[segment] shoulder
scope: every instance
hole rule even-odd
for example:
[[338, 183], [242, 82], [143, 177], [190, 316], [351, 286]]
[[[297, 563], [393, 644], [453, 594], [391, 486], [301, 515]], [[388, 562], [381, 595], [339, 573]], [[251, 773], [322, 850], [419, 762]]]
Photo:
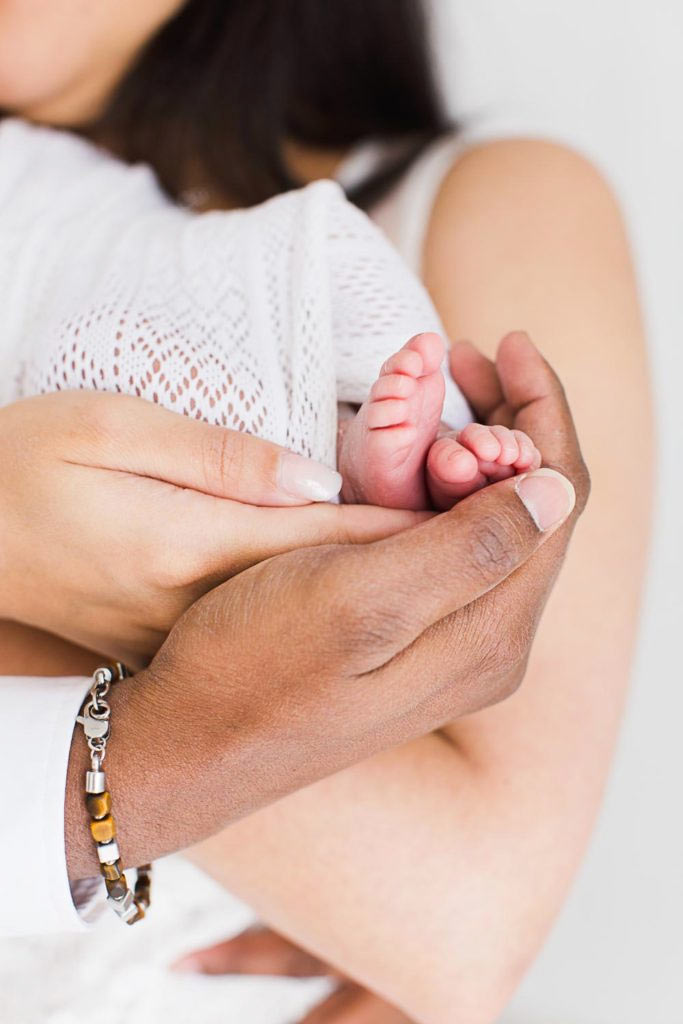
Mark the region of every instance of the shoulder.
[[546, 245], [554, 232], [594, 235], [610, 223], [614, 228], [620, 221], [619, 207], [609, 183], [594, 164], [571, 148], [548, 141], [532, 139], [507, 139], [474, 146], [459, 157], [445, 176], [432, 208], [426, 246], [442, 243], [445, 235], [470, 235], [475, 230], [481, 242], [496, 237], [502, 242], [513, 233], [517, 241], [523, 236], [530, 245], [536, 242]]
[[501, 203], [512, 197], [517, 201], [526, 199], [534, 206], [548, 199], [554, 202], [560, 193], [569, 201], [579, 201], [583, 198], [613, 199], [611, 188], [595, 164], [574, 149], [554, 142], [538, 139], [515, 138], [489, 142], [469, 148], [455, 161], [444, 178], [437, 200], [443, 207], [465, 194], [470, 201], [484, 197], [489, 203], [496, 196]]
[[480, 145], [464, 153], [448, 170], [432, 207], [424, 248], [424, 278], [444, 315], [454, 321], [457, 333], [483, 332], [489, 346], [514, 325], [541, 331], [564, 311], [576, 324], [576, 309], [580, 306], [584, 316], [597, 315], [600, 296], [629, 296], [629, 303], [635, 294], [629, 245], [618, 203], [606, 179], [592, 163], [569, 148], [543, 141], [516, 139]]

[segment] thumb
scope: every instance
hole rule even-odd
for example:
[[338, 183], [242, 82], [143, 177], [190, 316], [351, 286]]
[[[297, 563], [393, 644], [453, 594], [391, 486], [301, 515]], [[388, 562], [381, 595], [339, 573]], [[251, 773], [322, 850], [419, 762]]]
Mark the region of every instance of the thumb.
[[[406, 648], [430, 626], [483, 596], [524, 564], [569, 517], [576, 501], [572, 482], [554, 470], [542, 469], [486, 487], [441, 515], [365, 548], [342, 549], [334, 563], [334, 572], [343, 574], [344, 606], [348, 610], [346, 628], [361, 637], [367, 632], [375, 665], [365, 664], [365, 672], [376, 667]], [[367, 650], [362, 655], [367, 663]]]
[[[206, 530], [196, 530], [197, 540], [210, 555], [208, 561], [214, 573], [230, 575], [273, 556], [299, 548], [333, 544], [368, 544], [408, 529], [429, 518], [433, 514], [368, 506], [340, 505], [328, 503], [311, 504], [294, 508], [258, 508], [205, 499], [212, 502]], [[234, 544], [234, 537], [239, 537], [239, 545]]]
[[368, 544], [408, 529], [431, 517], [432, 513], [364, 506], [312, 503], [296, 507], [259, 507], [187, 491], [183, 492], [182, 513], [178, 502], [173, 505], [174, 515], [168, 520], [169, 544], [174, 551], [184, 551], [193, 566], [202, 566], [202, 577], [215, 581], [227, 579], [248, 568], [274, 556], [300, 548], [334, 544]]

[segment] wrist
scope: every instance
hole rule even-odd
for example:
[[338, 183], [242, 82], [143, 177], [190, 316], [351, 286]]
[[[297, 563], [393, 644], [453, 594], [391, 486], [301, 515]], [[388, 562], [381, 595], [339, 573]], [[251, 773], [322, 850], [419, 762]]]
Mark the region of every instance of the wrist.
[[[208, 715], [201, 710], [202, 700], [190, 687], [180, 687], [150, 668], [116, 684], [108, 698], [111, 708], [111, 730], [105, 767], [114, 802], [118, 844], [124, 865], [132, 867], [186, 847], [221, 829], [231, 818], [233, 783], [230, 758], [226, 759], [226, 730], [207, 726]], [[91, 763], [80, 726], [73, 733], [68, 772], [65, 811], [65, 836], [69, 877], [72, 881], [97, 875], [100, 868], [93, 847], [83, 793], [83, 781]]]

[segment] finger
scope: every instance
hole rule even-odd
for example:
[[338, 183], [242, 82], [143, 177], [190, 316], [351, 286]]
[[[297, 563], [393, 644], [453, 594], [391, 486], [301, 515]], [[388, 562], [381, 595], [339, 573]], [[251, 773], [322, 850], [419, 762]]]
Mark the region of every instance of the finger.
[[498, 351], [497, 366], [501, 384], [506, 400], [514, 415], [514, 427], [528, 434], [542, 454], [544, 465], [553, 467], [571, 477], [577, 492], [577, 512], [583, 508], [588, 492], [588, 476], [582, 460], [571, 414], [561, 383], [553, 370], [524, 332], [514, 332], [503, 339]]
[[333, 973], [323, 962], [269, 929], [248, 930], [233, 938], [199, 950], [182, 957], [171, 965], [172, 971], [214, 975], [253, 975], [284, 976], [298, 978], [325, 976]]
[[459, 341], [452, 345], [450, 353], [450, 364], [451, 374], [467, 399], [477, 418], [483, 421], [493, 421], [507, 423], [503, 414], [504, 398], [495, 364], [475, 348], [469, 341]]
[[378, 997], [354, 984], [348, 983], [339, 988], [301, 1020], [300, 1024], [411, 1024], [408, 1018], [399, 1010], [385, 1002]]
[[171, 542], [176, 551], [181, 543], [195, 565], [201, 566], [207, 575], [223, 579], [275, 555], [299, 548], [333, 544], [365, 544], [384, 539], [421, 523], [432, 517], [433, 513], [391, 509], [362, 505], [338, 505], [322, 503], [290, 508], [259, 508], [193, 494], [186, 498], [186, 512], [175, 516], [172, 525], [177, 541]]
[[341, 477], [336, 471], [250, 434], [204, 423], [166, 410], [148, 401], [129, 396], [84, 392], [85, 398], [77, 401], [76, 406], [88, 427], [82, 441], [93, 465], [154, 478], [209, 494], [258, 505], [283, 506], [328, 501], [337, 495], [341, 487]]

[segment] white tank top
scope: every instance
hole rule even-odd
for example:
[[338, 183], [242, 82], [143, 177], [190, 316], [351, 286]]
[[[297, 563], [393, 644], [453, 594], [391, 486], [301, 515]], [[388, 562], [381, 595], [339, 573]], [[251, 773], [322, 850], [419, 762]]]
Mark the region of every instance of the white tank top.
[[[374, 206], [369, 212], [372, 219], [381, 229], [400, 254], [407, 265], [416, 275], [422, 276], [424, 243], [432, 210], [442, 183], [449, 170], [468, 145], [462, 133], [449, 133], [428, 145], [386, 197]], [[365, 142], [354, 148], [337, 170], [336, 179], [346, 190], [359, 184], [380, 167], [387, 157], [387, 146], [381, 143]]]

